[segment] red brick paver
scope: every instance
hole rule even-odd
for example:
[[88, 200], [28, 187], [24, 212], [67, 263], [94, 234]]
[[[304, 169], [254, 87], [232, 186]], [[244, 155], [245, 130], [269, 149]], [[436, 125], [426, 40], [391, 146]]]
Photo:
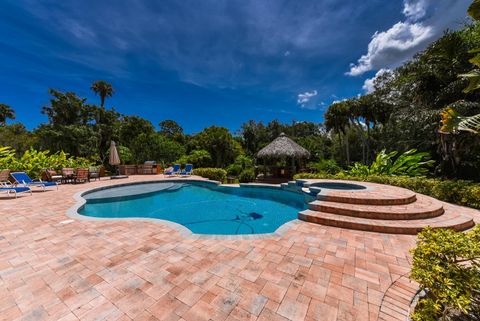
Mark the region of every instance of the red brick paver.
[[[383, 301], [398, 306], [383, 297], [393, 282], [409, 271], [409, 250], [414, 244], [415, 236], [383, 234], [350, 230], [302, 222], [293, 226], [282, 236], [269, 239], [230, 241], [184, 238], [175, 230], [163, 224], [133, 220], [111, 221], [79, 221], [70, 219], [65, 213], [75, 202], [72, 195], [83, 189], [127, 182], [104, 180], [81, 185], [63, 185], [57, 191], [39, 192], [16, 199], [0, 199], [0, 320], [9, 320], [378, 320], [385, 310], [379, 310]], [[133, 176], [128, 181], [160, 179], [160, 176]], [[401, 292], [402, 300], [410, 301], [405, 292]], [[394, 290], [387, 298], [397, 298]]]

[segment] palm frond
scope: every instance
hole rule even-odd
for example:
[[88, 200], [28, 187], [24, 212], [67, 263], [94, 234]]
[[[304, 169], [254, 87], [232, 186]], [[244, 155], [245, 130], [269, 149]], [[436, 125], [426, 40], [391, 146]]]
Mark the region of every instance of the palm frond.
[[468, 131], [476, 134], [480, 133], [480, 114], [464, 118], [458, 125], [458, 130], [464, 131]]

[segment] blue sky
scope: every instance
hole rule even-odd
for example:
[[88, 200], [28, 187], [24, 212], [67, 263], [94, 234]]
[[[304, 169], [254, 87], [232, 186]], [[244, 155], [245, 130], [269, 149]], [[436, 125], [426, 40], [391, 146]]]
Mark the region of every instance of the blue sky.
[[376, 74], [397, 66], [440, 36], [445, 29], [459, 29], [466, 21], [465, 12], [471, 0], [343, 0], [202, 0], [157, 1], [153, 0], [79, 1], [1, 0], [0, 6], [0, 101], [16, 109], [17, 119], [32, 129], [47, 118], [39, 112], [49, 101], [48, 88], [75, 92], [92, 103], [99, 103], [89, 88], [94, 80], [102, 79], [112, 83], [117, 93], [105, 104], [127, 115], [140, 115], [155, 124], [164, 119], [175, 119], [189, 132], [195, 132], [214, 124], [228, 127], [233, 131], [249, 119], [268, 121], [278, 119], [285, 122], [306, 120], [320, 122], [327, 107], [334, 101], [354, 96], [368, 91]]

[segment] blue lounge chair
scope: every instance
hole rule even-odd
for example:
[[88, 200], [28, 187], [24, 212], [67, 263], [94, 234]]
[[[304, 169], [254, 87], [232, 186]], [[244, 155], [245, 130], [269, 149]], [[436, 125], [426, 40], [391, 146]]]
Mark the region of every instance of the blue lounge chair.
[[186, 166], [184, 170], [180, 172], [180, 175], [183, 176], [192, 175], [193, 167], [193, 165], [191, 164], [186, 164]]
[[54, 182], [45, 182], [40, 180], [36, 181], [32, 180], [25, 172], [15, 172], [10, 174], [14, 179], [16, 184], [19, 184], [24, 186], [27, 187], [35, 186], [36, 187], [42, 188], [43, 191], [45, 191], [45, 188], [50, 187], [56, 186], [58, 191], [58, 183]]
[[166, 172], [163, 174], [172, 176], [174, 175], [178, 175], [180, 172], [181, 165], [180, 164], [176, 164], [173, 166], [173, 170], [170, 172]]
[[15, 198], [17, 198], [17, 194], [28, 192], [32, 193], [31, 189], [28, 187], [16, 187], [8, 185], [4, 183], [2, 184], [0, 184], [0, 192], [6, 192], [8, 197], [12, 193], [14, 194]]

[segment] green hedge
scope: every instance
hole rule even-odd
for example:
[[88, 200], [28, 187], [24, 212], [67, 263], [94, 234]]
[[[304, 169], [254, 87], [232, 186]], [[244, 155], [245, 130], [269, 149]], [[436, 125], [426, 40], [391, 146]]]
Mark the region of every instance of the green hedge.
[[471, 181], [461, 180], [443, 180], [434, 178], [418, 177], [394, 176], [372, 176], [360, 177], [350, 176], [343, 174], [332, 175], [319, 173], [315, 174], [309, 173], [303, 173], [295, 175], [295, 179], [321, 178], [328, 179], [339, 179], [361, 181], [384, 184], [406, 188], [418, 193], [428, 195], [443, 201], [473, 208], [480, 209], [480, 184]]
[[210, 179], [211, 180], [222, 182], [222, 183], [226, 181], [227, 176], [227, 172], [223, 169], [219, 168], [198, 168], [193, 170], [193, 174], [199, 176]]

